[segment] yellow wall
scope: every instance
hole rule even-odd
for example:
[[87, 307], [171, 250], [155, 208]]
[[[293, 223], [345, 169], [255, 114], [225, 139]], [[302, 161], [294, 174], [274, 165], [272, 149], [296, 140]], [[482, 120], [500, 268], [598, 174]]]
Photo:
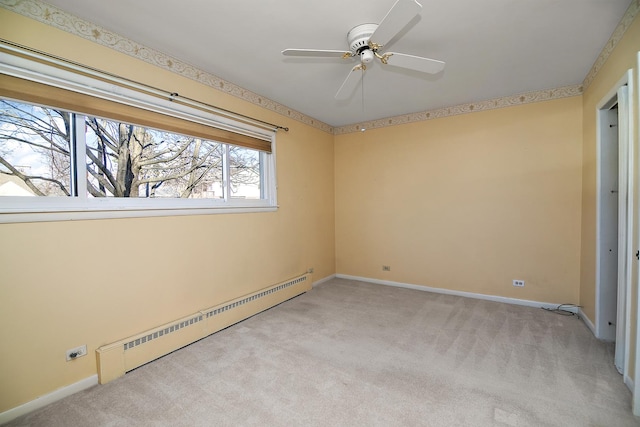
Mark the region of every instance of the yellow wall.
[[[271, 213], [191, 216], [19, 224], [0, 224], [0, 352], [0, 413], [64, 386], [96, 374], [95, 349], [100, 346], [303, 273], [313, 266], [315, 280], [335, 274], [333, 139], [331, 135], [111, 50], [0, 8], [0, 37], [45, 51], [126, 77], [178, 92], [182, 95], [290, 127], [290, 132], [278, 132], [277, 139], [278, 212]], [[65, 350], [87, 343], [90, 355], [70, 363], [65, 361]]]
[[[469, 114], [337, 136], [335, 146], [336, 194], [336, 239], [337, 273], [447, 289], [554, 303], [578, 303], [581, 199], [582, 97], [564, 99]], [[513, 288], [512, 279], [525, 280], [525, 288]], [[392, 271], [382, 272], [382, 265], [389, 265]]]
[[[292, 131], [278, 133], [277, 158], [279, 209], [275, 213], [127, 219], [0, 225], [0, 355], [0, 412], [97, 373], [93, 355], [67, 364], [64, 350], [87, 343], [90, 354], [99, 346], [283, 280], [314, 267], [316, 280], [337, 273], [455, 290], [556, 303], [581, 303], [589, 317], [594, 320], [595, 282], [595, 105], [627, 69], [636, 66], [635, 54], [640, 48], [640, 20], [636, 20], [584, 96], [494, 110], [332, 137], [323, 132], [117, 52], [0, 8], [0, 37], [199, 100], [290, 127]], [[525, 288], [513, 288], [512, 279], [526, 280]], [[391, 272], [382, 272], [382, 264], [391, 266]]]

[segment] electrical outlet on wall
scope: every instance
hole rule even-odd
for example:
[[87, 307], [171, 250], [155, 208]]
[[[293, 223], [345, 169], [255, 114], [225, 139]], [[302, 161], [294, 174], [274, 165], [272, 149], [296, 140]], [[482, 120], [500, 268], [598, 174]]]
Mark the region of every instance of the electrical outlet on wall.
[[87, 349], [86, 345], [82, 345], [82, 346], [77, 347], [66, 351], [66, 360], [69, 361], [74, 360], [87, 354]]
[[524, 280], [520, 280], [514, 279], [513, 282], [513, 286], [516, 287], [523, 287], [525, 286], [525, 282]]

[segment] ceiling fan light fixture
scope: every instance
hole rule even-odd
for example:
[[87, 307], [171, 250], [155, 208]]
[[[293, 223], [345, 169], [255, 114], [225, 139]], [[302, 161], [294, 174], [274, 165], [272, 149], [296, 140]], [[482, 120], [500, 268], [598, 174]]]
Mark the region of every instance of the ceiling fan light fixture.
[[363, 83], [363, 75], [368, 65], [377, 57], [382, 64], [387, 64], [392, 66], [430, 74], [437, 74], [444, 69], [445, 62], [419, 56], [383, 51], [385, 45], [400, 34], [401, 30], [407, 26], [412, 19], [420, 13], [422, 6], [417, 0], [397, 0], [379, 24], [371, 23], [360, 24], [352, 28], [347, 34], [347, 40], [350, 51], [306, 49], [286, 49], [282, 51], [283, 55], [292, 56], [333, 57], [341, 57], [346, 60], [360, 56], [360, 63], [353, 67], [335, 96], [336, 99], [345, 100], [352, 95], [358, 83]]
[[366, 49], [367, 50], [363, 50], [360, 55], [361, 57], [361, 61], [366, 64], [367, 64], [373, 61], [374, 57], [374, 54], [372, 50]]
[[370, 38], [376, 30], [378, 26], [377, 24], [369, 23], [364, 23], [366, 24], [361, 24], [354, 27], [347, 33], [347, 40], [349, 47], [350, 51], [355, 55], [359, 54], [363, 51], [369, 48], [369, 42]]

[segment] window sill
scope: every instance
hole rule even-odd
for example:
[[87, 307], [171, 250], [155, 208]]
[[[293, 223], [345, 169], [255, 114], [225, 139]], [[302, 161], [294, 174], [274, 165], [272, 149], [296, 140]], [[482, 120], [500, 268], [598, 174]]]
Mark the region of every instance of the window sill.
[[19, 223], [42, 222], [72, 221], [85, 220], [111, 219], [130, 218], [153, 217], [200, 215], [229, 214], [250, 213], [273, 212], [278, 211], [278, 206], [237, 206], [233, 207], [200, 208], [152, 209], [126, 209], [110, 210], [106, 209], [100, 210], [67, 211], [45, 212], [0, 212], [0, 223]]

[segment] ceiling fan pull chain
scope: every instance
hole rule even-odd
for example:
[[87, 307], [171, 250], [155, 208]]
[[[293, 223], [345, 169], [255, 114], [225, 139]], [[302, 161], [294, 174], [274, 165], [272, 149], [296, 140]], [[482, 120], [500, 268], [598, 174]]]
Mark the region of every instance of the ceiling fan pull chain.
[[362, 111], [364, 117], [365, 106], [364, 101], [364, 69], [362, 70], [361, 85], [361, 89], [362, 107]]

